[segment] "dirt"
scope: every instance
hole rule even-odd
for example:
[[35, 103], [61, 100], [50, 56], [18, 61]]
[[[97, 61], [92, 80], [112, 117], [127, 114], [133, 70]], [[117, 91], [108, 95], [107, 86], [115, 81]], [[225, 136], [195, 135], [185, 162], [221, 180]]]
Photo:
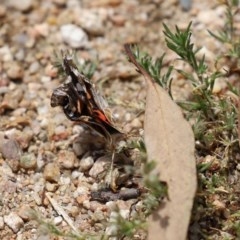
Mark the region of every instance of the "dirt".
[[[50, 108], [50, 98], [53, 90], [64, 81], [53, 66], [55, 52], [60, 53], [61, 50], [74, 49], [79, 58], [90, 59], [96, 62], [97, 68], [92, 80], [106, 97], [118, 125], [129, 135], [142, 136], [145, 93], [145, 83], [128, 61], [123, 51], [123, 43], [135, 43], [154, 57], [160, 56], [166, 51], [166, 65], [173, 64], [177, 67], [183, 66], [182, 62], [176, 60], [176, 55], [166, 48], [163, 32], [163, 22], [173, 29], [175, 25], [184, 30], [192, 20], [192, 39], [195, 44], [202, 47], [207, 59], [211, 65], [216, 54], [220, 52], [219, 45], [209, 36], [207, 29], [214, 31], [224, 24], [223, 16], [225, 9], [215, 1], [193, 1], [189, 11], [184, 11], [177, 0], [164, 1], [110, 0], [79, 1], [75, 0], [65, 2], [61, 0], [41, 1], [24, 1], [19, 6], [18, 1], [11, 0], [0, 3], [0, 95], [1, 127], [0, 189], [1, 193], [0, 216], [0, 239], [48, 239], [42, 237], [50, 234], [46, 226], [41, 221], [51, 222], [63, 231], [79, 231], [83, 233], [105, 233], [106, 223], [116, 205], [129, 214], [130, 208], [137, 199], [111, 201], [106, 204], [90, 200], [90, 193], [98, 188], [101, 181], [96, 177], [97, 173], [89, 173], [95, 164], [104, 163], [110, 159], [100, 159], [95, 150], [100, 148], [95, 133], [90, 133], [90, 137], [84, 135], [88, 130], [69, 121], [60, 108]], [[61, 26], [72, 24], [86, 32], [79, 47], [73, 47], [75, 41], [63, 36]], [[187, 83], [178, 74], [174, 72], [174, 95], [176, 99], [185, 99], [189, 93]], [[134, 239], [146, 239], [146, 234], [136, 235]], [[50, 239], [64, 239], [55, 237]]]

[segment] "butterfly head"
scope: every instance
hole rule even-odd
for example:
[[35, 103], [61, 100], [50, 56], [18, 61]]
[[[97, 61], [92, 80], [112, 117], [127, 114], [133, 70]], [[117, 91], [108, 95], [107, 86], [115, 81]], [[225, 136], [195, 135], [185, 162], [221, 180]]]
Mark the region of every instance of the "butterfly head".
[[77, 100], [79, 99], [75, 99], [76, 97], [68, 92], [64, 87], [59, 87], [53, 91], [53, 93], [51, 97], [51, 107], [55, 107], [59, 106], [62, 107], [63, 110], [67, 117], [71, 120], [75, 120], [81, 116], [81, 105], [80, 101]]

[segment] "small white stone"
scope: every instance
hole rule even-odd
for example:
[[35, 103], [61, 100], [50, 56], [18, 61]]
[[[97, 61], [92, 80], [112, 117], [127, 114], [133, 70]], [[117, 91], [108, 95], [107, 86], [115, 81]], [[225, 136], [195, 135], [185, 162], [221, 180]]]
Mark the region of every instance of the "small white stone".
[[37, 110], [39, 115], [44, 115], [48, 113], [49, 109], [49, 107], [45, 105], [41, 105], [43, 106], [39, 106]]
[[41, 82], [44, 83], [49, 83], [51, 81], [51, 77], [49, 76], [42, 76], [41, 78]]
[[60, 125], [56, 127], [54, 133], [57, 135], [64, 133], [66, 131], [66, 127], [62, 125]]
[[221, 92], [221, 91], [227, 87], [227, 83], [226, 83], [225, 79], [219, 78], [215, 80], [212, 92], [216, 94]]
[[79, 167], [81, 171], [86, 171], [90, 169], [93, 165], [94, 164], [94, 160], [93, 160], [92, 156], [88, 156], [88, 157], [81, 159], [80, 164], [79, 162]]
[[111, 164], [110, 163], [109, 159], [106, 158], [106, 157], [102, 157], [100, 158], [96, 161], [91, 169], [90, 168], [89, 174], [91, 177], [96, 178], [107, 169], [107, 165]]
[[23, 11], [27, 11], [32, 7], [33, 1], [31, 0], [20, 0], [22, 1], [16, 0], [8, 0], [8, 6], [13, 7], [16, 9], [25, 12]]
[[92, 192], [95, 191], [99, 190], [99, 184], [95, 182], [91, 185], [91, 190]]
[[72, 179], [76, 179], [81, 175], [79, 174], [83, 174], [78, 171], [74, 170], [73, 172], [72, 170], [72, 175], [71, 173]]
[[236, 168], [239, 172], [240, 170], [240, 164], [237, 164]]
[[59, 225], [62, 221], [63, 220], [61, 216], [58, 216], [54, 218], [54, 223], [55, 225]]
[[39, 71], [40, 65], [38, 61], [34, 61], [34, 62], [30, 64], [29, 68], [29, 72], [32, 74], [33, 74], [37, 73], [38, 69]]
[[68, 177], [64, 176], [66, 177], [62, 176], [61, 175], [60, 180], [61, 185], [68, 185], [72, 182], [71, 181], [70, 177]]
[[72, 145], [73, 151], [74, 152], [76, 156], [80, 156], [84, 154], [86, 151], [86, 146], [80, 143], [75, 141], [74, 143], [73, 141], [73, 147]]
[[74, 193], [75, 195], [76, 196], [88, 194], [89, 192], [88, 188], [83, 186], [79, 186]]
[[4, 217], [4, 221], [8, 227], [9, 227], [14, 231], [12, 232], [17, 233], [20, 229], [21, 228], [22, 228], [24, 224], [23, 220], [15, 213], [13, 212], [8, 215], [5, 215]]
[[82, 204], [84, 208], [89, 209], [90, 209], [91, 205], [90, 201], [88, 200], [83, 201], [83, 204]]
[[101, 13], [101, 9], [87, 9], [85, 10], [80, 8], [79, 11], [76, 11], [77, 18], [76, 19], [81, 27], [87, 31], [89, 33], [95, 35], [103, 35], [104, 33], [105, 28], [104, 26], [107, 16], [105, 13]]
[[63, 41], [67, 43], [70, 47], [75, 48], [85, 47], [88, 41], [88, 37], [86, 33], [79, 27], [73, 24], [67, 24], [62, 26], [61, 26], [60, 30]]
[[129, 210], [127, 209], [121, 209], [119, 213], [124, 219], [127, 219], [129, 216]]
[[40, 123], [40, 127], [43, 128], [50, 126], [49, 125], [49, 119], [47, 118], [43, 118]]
[[79, 135], [84, 132], [84, 128], [80, 125], [74, 125], [72, 129], [72, 133], [75, 134]]
[[0, 57], [3, 62], [8, 62], [13, 60], [13, 56], [9, 47], [8, 46], [4, 46], [0, 48]]

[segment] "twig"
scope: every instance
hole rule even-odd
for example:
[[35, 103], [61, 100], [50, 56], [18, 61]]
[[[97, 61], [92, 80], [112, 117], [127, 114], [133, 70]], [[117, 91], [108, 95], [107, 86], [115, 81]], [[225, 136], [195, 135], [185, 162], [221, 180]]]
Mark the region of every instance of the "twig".
[[76, 233], [78, 234], [78, 231], [74, 225], [73, 221], [72, 220], [63, 209], [50, 195], [50, 193], [46, 193], [46, 196], [50, 202], [56, 212], [63, 217], [63, 218]]

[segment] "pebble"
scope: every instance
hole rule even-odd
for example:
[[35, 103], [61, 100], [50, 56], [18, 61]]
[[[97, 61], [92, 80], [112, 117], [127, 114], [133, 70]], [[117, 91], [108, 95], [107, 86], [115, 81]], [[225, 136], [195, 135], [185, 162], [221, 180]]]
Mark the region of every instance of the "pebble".
[[0, 50], [0, 57], [3, 62], [8, 62], [13, 60], [13, 56], [10, 49], [6, 44], [5, 46], [1, 47]]
[[80, 134], [84, 133], [84, 128], [80, 125], [74, 125], [72, 129], [72, 133], [78, 135], [82, 135]]
[[72, 149], [73, 147], [73, 151], [78, 157], [83, 155], [88, 149], [88, 147], [86, 145], [82, 144], [79, 143], [81, 142], [75, 141], [73, 143]]
[[85, 47], [88, 42], [88, 37], [86, 33], [79, 27], [73, 24], [67, 24], [62, 26], [61, 26], [60, 30], [63, 41], [69, 45], [70, 47], [75, 48]]
[[96, 178], [105, 171], [108, 167], [110, 163], [109, 158], [107, 158], [104, 156], [102, 157], [101, 157], [96, 161], [91, 169], [90, 168], [89, 174], [91, 177]]
[[179, 0], [180, 3], [183, 10], [188, 11], [191, 7], [191, 0]]
[[1, 5], [0, 6], [0, 17], [4, 17], [5, 16], [7, 11], [5, 6]]
[[60, 177], [60, 170], [58, 165], [54, 163], [48, 163], [45, 167], [43, 172], [44, 178], [46, 181], [53, 182], [57, 183], [59, 181]]
[[[21, 33], [18, 33], [14, 35], [13, 34], [13, 39], [16, 44], [21, 46], [25, 46], [26, 44], [29, 40], [29, 35], [28, 37], [27, 33], [23, 32], [19, 32]], [[25, 49], [21, 49], [24, 51], [24, 55], [26, 58], [25, 54], [26, 50]]]
[[[4, 193], [5, 194], [11, 194], [11, 195], [15, 193], [16, 193], [17, 187], [17, 183], [13, 180], [15, 179], [10, 177], [6, 174], [7, 175], [3, 174], [2, 174], [1, 178], [2, 177], [6, 178], [3, 180], [1, 180], [0, 187], [0, 192]], [[11, 170], [10, 166], [9, 167]]]
[[94, 131], [93, 134], [89, 134], [88, 130], [86, 130], [79, 134], [79, 136], [74, 139], [73, 144], [73, 150], [77, 156], [81, 156], [92, 149], [103, 149], [105, 144], [103, 140], [100, 136], [94, 134]]
[[29, 207], [31, 206], [22, 205], [24, 206], [21, 206], [18, 212], [18, 214], [24, 221], [28, 221], [30, 218], [33, 210]]
[[21, 167], [26, 170], [32, 170], [36, 169], [37, 165], [37, 161], [36, 156], [32, 153], [28, 154], [24, 154], [20, 159], [20, 167]]
[[127, 19], [123, 16], [121, 15], [115, 15], [111, 16], [110, 20], [117, 26], [122, 26], [120, 27], [124, 26]]
[[83, 10], [85, 9], [79, 9], [79, 11], [76, 11], [76, 20], [79, 25], [90, 34], [93, 35], [103, 35], [105, 31], [105, 26], [106, 16], [107, 16], [104, 12], [102, 13], [101, 14], [100, 9], [89, 9]]
[[142, 123], [139, 118], [134, 118], [132, 122], [131, 121], [131, 125], [132, 127], [137, 129], [142, 128]]
[[19, 107], [19, 102], [22, 100], [23, 96], [23, 90], [20, 88], [13, 90], [8, 92], [5, 94], [3, 99], [1, 103], [1, 108], [4, 109], [15, 109]]
[[50, 64], [49, 64], [45, 67], [45, 71], [44, 69], [46, 75], [49, 77], [53, 78], [57, 77], [58, 73], [58, 72], [57, 68]]
[[55, 184], [48, 182], [47, 181], [45, 187], [48, 192], [55, 192], [56, 191], [58, 186]]
[[0, 216], [0, 229], [1, 231], [4, 227], [4, 221], [3, 217]]
[[76, 179], [84, 173], [78, 172], [80, 171], [73, 170], [71, 175], [72, 177], [72, 179]]
[[47, 76], [41, 76], [41, 81], [44, 85], [48, 84], [51, 80], [51, 77]]
[[6, 133], [9, 139], [13, 139], [17, 141], [20, 146], [21, 149], [25, 149], [29, 147], [30, 141], [32, 140], [33, 136], [33, 132], [31, 128], [27, 127], [25, 127], [22, 131], [14, 129], [13, 129], [14, 131]]
[[118, 230], [119, 232], [117, 225], [116, 224], [112, 224], [108, 226], [107, 225], [105, 232], [106, 236], [117, 235]]
[[238, 163], [236, 167], [237, 170], [240, 171], [240, 164]]
[[226, 204], [218, 199], [217, 199], [213, 201], [212, 204], [214, 207], [215, 208], [219, 210], [222, 210], [226, 208]]
[[29, 67], [29, 72], [30, 74], [34, 74], [37, 73], [40, 67], [40, 65], [38, 61], [35, 61], [32, 63], [31, 64]]
[[214, 83], [214, 85], [212, 91], [214, 94], [220, 93], [221, 91], [227, 88], [227, 84], [225, 80], [226, 79], [221, 78], [217, 78]]
[[73, 195], [76, 196], [74, 197], [81, 196], [89, 194], [89, 189], [85, 186], [80, 186], [74, 191]]
[[13, 212], [8, 215], [5, 215], [4, 217], [4, 221], [6, 225], [12, 229], [14, 233], [16, 233], [23, 227], [24, 223], [23, 220], [15, 213]]
[[93, 157], [91, 156], [87, 156], [89, 157], [83, 157], [80, 162], [79, 165], [80, 170], [84, 172], [87, 171], [93, 166], [94, 162]]
[[1, 86], [0, 88], [0, 92], [1, 96], [2, 94], [6, 94], [9, 90], [9, 88], [5, 86]]
[[66, 132], [66, 127], [63, 125], [59, 125], [55, 127], [54, 131], [55, 135], [59, 135], [65, 132]]
[[25, 12], [31, 9], [31, 8], [33, 4], [33, 0], [20, 0], [22, 1], [16, 0], [8, 0], [7, 3], [8, 6], [11, 7], [15, 8], [15, 9], [20, 11]]
[[63, 150], [61, 151], [60, 151], [57, 158], [58, 160], [59, 165], [63, 168], [68, 169], [73, 169], [75, 166], [75, 164], [77, 161], [76, 155], [71, 151]]
[[198, 14], [196, 19], [200, 24], [208, 26], [212, 26], [211, 25], [213, 22], [217, 24], [218, 25], [220, 25], [222, 22], [222, 16], [218, 16], [215, 14], [216, 10], [212, 9], [207, 9], [204, 11], [200, 11], [199, 14]]
[[70, 216], [75, 218], [76, 217], [79, 215], [80, 210], [78, 206], [71, 206], [71, 208], [69, 210], [69, 214]]
[[76, 218], [75, 225], [79, 231], [85, 231], [86, 229], [90, 229], [92, 226], [92, 222], [91, 224], [89, 220], [88, 220], [89, 218], [87, 214], [82, 214], [80, 215]]
[[42, 116], [47, 114], [49, 110], [49, 107], [46, 105], [41, 105], [43, 106], [38, 106], [37, 110], [38, 112], [38, 114]]
[[106, 217], [101, 210], [97, 209], [96, 210], [95, 212], [94, 210], [92, 217], [93, 221], [98, 222], [104, 221], [104, 220]]
[[68, 176], [62, 176], [61, 175], [60, 180], [61, 185], [67, 186], [67, 185], [71, 184], [71, 178]]
[[53, 120], [56, 125], [61, 125], [65, 120], [66, 122], [66, 118], [65, 114], [64, 114], [60, 112], [61, 113], [56, 113], [53, 118]]
[[12, 62], [9, 67], [7, 71], [7, 75], [10, 79], [15, 80], [22, 80], [23, 76], [23, 67], [18, 64], [19, 63], [13, 62]]
[[46, 23], [40, 23], [42, 24], [38, 24], [34, 26], [35, 34], [38, 36], [47, 37], [49, 33], [49, 25]]
[[89, 210], [91, 206], [91, 204], [89, 200], [90, 199], [88, 199], [84, 201], [83, 200], [82, 205], [84, 208]]
[[61, 224], [62, 220], [63, 220], [61, 216], [56, 216], [58, 217], [55, 217], [53, 221], [54, 225], [58, 225]]
[[40, 133], [41, 129], [41, 128], [40, 124], [38, 120], [33, 119], [31, 123], [31, 127], [34, 135], [38, 135]]
[[16, 52], [15, 56], [16, 60], [20, 61], [20, 62], [24, 60], [25, 56], [25, 54], [24, 49], [20, 49]]
[[6, 159], [12, 159], [17, 161], [20, 160], [22, 154], [22, 150], [21, 150], [20, 146], [16, 140], [8, 139], [10, 140], [5, 140], [1, 146], [0, 145], [0, 150], [2, 154], [2, 156]]
[[27, 109], [23, 107], [19, 107], [21, 108], [18, 108], [13, 111], [12, 112], [12, 116], [17, 117], [12, 120], [15, 121], [17, 120], [17, 122], [22, 122], [18, 120], [20, 119], [18, 118], [24, 119], [22, 118], [28, 119], [24, 117], [21, 116], [26, 116], [26, 111]]
[[89, 200], [89, 198], [88, 194], [83, 194], [74, 198], [76, 199], [76, 200], [79, 205], [83, 205], [84, 202]]

